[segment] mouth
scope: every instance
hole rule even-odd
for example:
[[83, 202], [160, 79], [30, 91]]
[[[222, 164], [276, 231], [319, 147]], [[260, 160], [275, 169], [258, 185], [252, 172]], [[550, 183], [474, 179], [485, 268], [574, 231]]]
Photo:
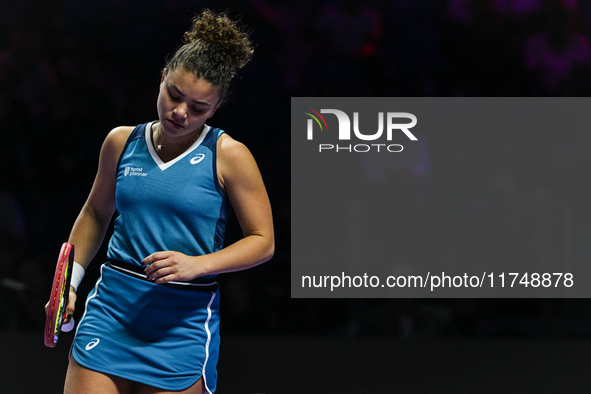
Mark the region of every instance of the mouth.
[[167, 123], [172, 126], [172, 127], [176, 129], [181, 129], [185, 127], [182, 125], [170, 119], [166, 119]]

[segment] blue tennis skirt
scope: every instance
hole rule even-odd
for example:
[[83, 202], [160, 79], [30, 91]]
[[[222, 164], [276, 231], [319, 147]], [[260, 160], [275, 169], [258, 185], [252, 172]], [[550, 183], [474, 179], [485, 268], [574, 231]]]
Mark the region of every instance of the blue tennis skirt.
[[182, 390], [191, 386], [202, 377], [209, 393], [215, 392], [217, 380], [216, 366], [219, 354], [219, 292], [192, 291], [160, 285], [119, 272], [107, 264], [101, 266], [101, 275], [94, 289], [88, 296], [84, 314], [78, 326], [72, 347], [72, 355], [78, 363], [90, 369], [157, 387], [166, 390]]

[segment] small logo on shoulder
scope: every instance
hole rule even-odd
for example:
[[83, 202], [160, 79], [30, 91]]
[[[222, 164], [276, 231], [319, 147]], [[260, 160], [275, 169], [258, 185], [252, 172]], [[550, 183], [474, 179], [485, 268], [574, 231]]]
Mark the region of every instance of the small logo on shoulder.
[[99, 338], [94, 338], [86, 345], [85, 350], [89, 351], [90, 350], [97, 346], [99, 344], [100, 340]]
[[201, 153], [198, 154], [190, 160], [190, 163], [194, 165], [199, 163], [200, 162], [205, 158], [205, 154]]

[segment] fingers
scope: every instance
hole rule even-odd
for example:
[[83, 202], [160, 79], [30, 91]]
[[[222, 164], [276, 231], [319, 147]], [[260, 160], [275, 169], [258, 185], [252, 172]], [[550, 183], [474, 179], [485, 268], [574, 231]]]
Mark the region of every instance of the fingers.
[[154, 273], [160, 269], [161, 268], [162, 268], [159, 263], [152, 263], [144, 269], [144, 271], [149, 280], [154, 278]]
[[166, 283], [172, 280], [177, 279], [176, 276], [178, 270], [176, 266], [176, 262], [172, 259], [163, 259], [152, 263], [145, 268], [145, 272], [147, 279], [159, 284]]
[[71, 319], [74, 313], [75, 309], [75, 304], [77, 297], [76, 293], [73, 290], [73, 288], [70, 288], [68, 303], [66, 307], [66, 311], [65, 312], [66, 318], [63, 322], [68, 323]]
[[162, 260], [168, 258], [170, 254], [169, 252], [157, 252], [152, 254], [145, 258], [142, 262], [142, 266], [147, 266], [155, 262], [156, 261]]
[[166, 283], [174, 279], [174, 275], [175, 271], [172, 267], [168, 266], [161, 267], [155, 267], [154, 265], [159, 263], [155, 263], [151, 265], [146, 269], [146, 275], [148, 279], [156, 283]]
[[[70, 287], [68, 300], [68, 304], [66, 306], [65, 315], [65, 319], [63, 320], [63, 324], [65, 324], [69, 323], [72, 319], [75, 309], [75, 303], [77, 299], [77, 296], [75, 292], [72, 287]], [[45, 305], [44, 307], [45, 313], [47, 316], [50, 302], [49, 300]]]
[[147, 257], [142, 261], [142, 265], [147, 278], [152, 281], [160, 284], [169, 282], [173, 280], [189, 280], [193, 278], [190, 268], [194, 263], [189, 257], [179, 252], [167, 251], [157, 252]]
[[[146, 257], [143, 261], [141, 265], [145, 267], [144, 271], [149, 279], [155, 279], [154, 273], [159, 270], [170, 265], [173, 261], [167, 259], [173, 256], [168, 252], [158, 252]], [[162, 273], [161, 273], [155, 276], [162, 276]]]

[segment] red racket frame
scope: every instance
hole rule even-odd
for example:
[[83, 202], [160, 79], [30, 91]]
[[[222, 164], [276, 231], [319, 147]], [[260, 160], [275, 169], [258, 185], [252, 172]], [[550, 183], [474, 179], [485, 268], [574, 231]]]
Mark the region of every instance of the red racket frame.
[[44, 342], [47, 347], [55, 347], [60, 333], [62, 324], [66, 317], [65, 312], [69, 296], [69, 290], [72, 272], [74, 257], [74, 245], [66, 241], [62, 246], [59, 254], [51, 290], [50, 299], [46, 316], [44, 336]]

